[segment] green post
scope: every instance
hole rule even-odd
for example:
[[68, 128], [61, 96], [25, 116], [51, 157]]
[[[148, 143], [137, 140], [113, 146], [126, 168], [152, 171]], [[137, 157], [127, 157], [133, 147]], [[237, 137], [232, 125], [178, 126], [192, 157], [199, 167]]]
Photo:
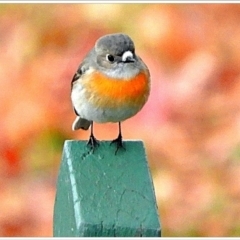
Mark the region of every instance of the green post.
[[157, 237], [161, 237], [161, 230], [160, 223], [151, 175], [150, 173], [145, 151], [142, 141], [124, 141], [125, 151], [121, 148], [115, 156], [115, 145], [110, 145], [110, 141], [101, 141], [99, 146], [92, 154], [86, 145], [86, 141], [80, 141], [66, 140], [64, 146], [64, 150], [57, 183], [57, 190], [54, 209], [54, 237]]

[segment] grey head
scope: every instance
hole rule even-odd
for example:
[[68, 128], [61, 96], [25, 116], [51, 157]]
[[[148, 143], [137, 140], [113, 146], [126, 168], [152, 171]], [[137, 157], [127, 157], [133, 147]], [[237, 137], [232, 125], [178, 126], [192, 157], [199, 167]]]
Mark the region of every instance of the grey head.
[[107, 53], [111, 54], [115, 56], [121, 56], [124, 52], [129, 51], [131, 51], [133, 54], [135, 50], [134, 44], [132, 40], [128, 35], [119, 33], [120, 34], [112, 34], [106, 35], [98, 39], [95, 45], [95, 49], [98, 54]]
[[129, 78], [139, 73], [139, 70], [142, 66], [140, 58], [137, 57], [135, 53], [135, 48], [134, 44], [132, 40], [128, 35], [120, 33], [112, 34], [106, 35], [98, 39], [95, 44], [94, 51], [92, 56], [95, 55], [92, 59], [100, 70], [108, 76], [121, 79], [122, 78]]

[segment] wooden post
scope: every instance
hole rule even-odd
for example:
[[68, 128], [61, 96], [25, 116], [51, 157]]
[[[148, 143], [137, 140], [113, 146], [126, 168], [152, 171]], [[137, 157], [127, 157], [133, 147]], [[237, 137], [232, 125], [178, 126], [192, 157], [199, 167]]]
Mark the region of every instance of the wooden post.
[[86, 145], [86, 141], [80, 141], [66, 140], [64, 146], [64, 150], [57, 183], [57, 190], [54, 209], [54, 237], [141, 237], [161, 237], [160, 221], [157, 208], [152, 179], [147, 161], [144, 147], [142, 141], [124, 141], [125, 151], [121, 149], [115, 154], [116, 147], [113, 143], [110, 147], [110, 141], [101, 141], [99, 146], [92, 154]]

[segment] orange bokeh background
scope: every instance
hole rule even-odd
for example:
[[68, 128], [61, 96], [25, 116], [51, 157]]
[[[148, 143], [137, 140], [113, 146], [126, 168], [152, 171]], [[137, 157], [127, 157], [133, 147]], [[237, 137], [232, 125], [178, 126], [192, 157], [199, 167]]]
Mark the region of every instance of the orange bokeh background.
[[[70, 82], [81, 60], [92, 47], [97, 38], [105, 34], [117, 32], [127, 33], [134, 40], [137, 52], [148, 66], [151, 74], [152, 88], [149, 100], [140, 113], [122, 124], [123, 139], [142, 139], [145, 145], [153, 178], [162, 227], [162, 236], [200, 236], [223, 237], [240, 235], [240, 4], [81, 4], [24, 4], [0, 4], [0, 115], [0, 236], [47, 237], [52, 236], [52, 218], [57, 176], [62, 154], [63, 142], [68, 139], [88, 139], [89, 131], [72, 132], [71, 125], [75, 117], [70, 100]], [[98, 139], [114, 139], [117, 134], [117, 124], [96, 124], [95, 134]]]

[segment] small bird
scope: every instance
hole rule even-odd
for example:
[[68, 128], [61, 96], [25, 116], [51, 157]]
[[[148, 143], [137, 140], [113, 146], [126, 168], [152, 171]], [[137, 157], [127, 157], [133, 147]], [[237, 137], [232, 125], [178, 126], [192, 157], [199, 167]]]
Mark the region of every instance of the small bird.
[[116, 144], [116, 148], [115, 155], [120, 148], [124, 148], [122, 140], [121, 126], [121, 122], [137, 114], [142, 108], [148, 99], [150, 91], [150, 73], [146, 65], [139, 56], [136, 55], [134, 43], [128, 35], [120, 33], [110, 34], [100, 37], [96, 42], [94, 47], [85, 57], [73, 77], [71, 84], [71, 99], [74, 110], [77, 116], [72, 126], [72, 130], [76, 130], [80, 129], [87, 130], [91, 127], [90, 137], [87, 145], [89, 145], [93, 151], [99, 145], [99, 141], [95, 137], [93, 133], [93, 123], [105, 123], [109, 122], [118, 123], [119, 131], [118, 137], [110, 143]]

